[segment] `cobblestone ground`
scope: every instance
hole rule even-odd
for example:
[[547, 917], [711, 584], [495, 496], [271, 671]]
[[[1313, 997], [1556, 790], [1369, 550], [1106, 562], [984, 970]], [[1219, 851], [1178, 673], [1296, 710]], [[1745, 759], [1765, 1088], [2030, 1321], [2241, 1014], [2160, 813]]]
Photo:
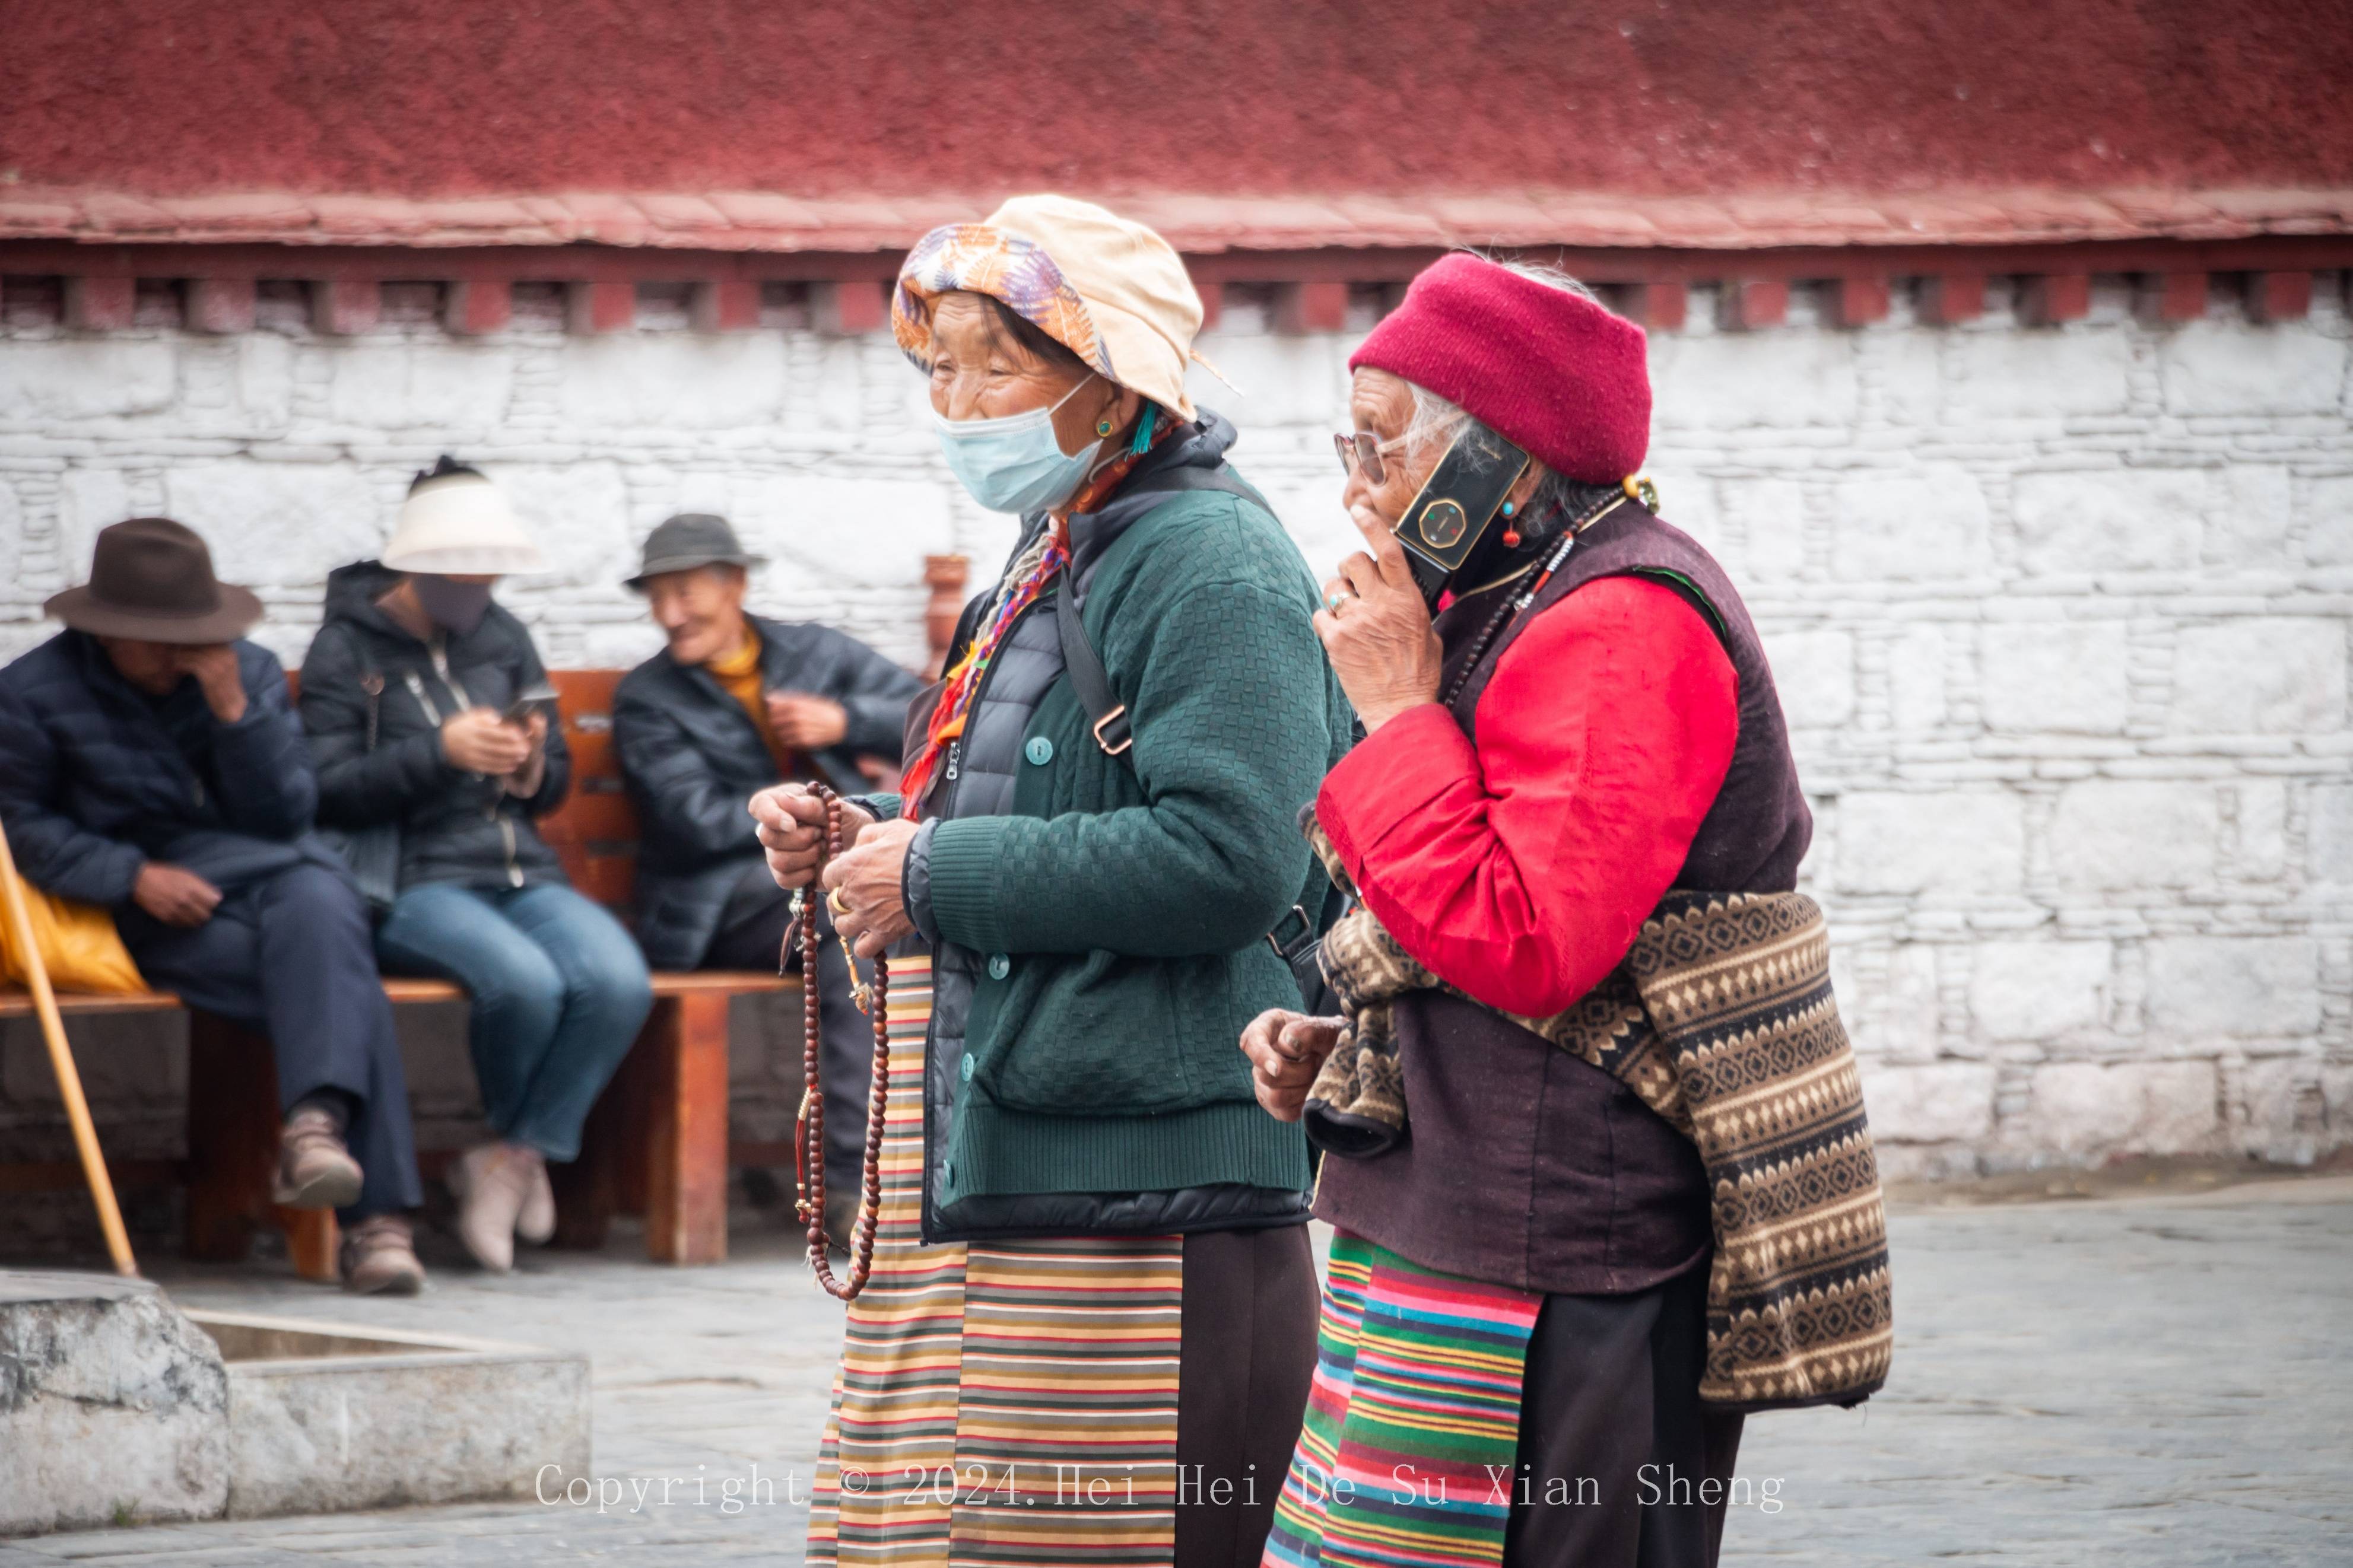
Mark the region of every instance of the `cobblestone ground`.
[[[2095, 1562], [2158, 1565], [2353, 1563], [2353, 1376], [2344, 1343], [2353, 1313], [2353, 1178], [2326, 1178], [2181, 1197], [1910, 1211], [1894, 1221], [1900, 1343], [1893, 1385], [1860, 1413], [1801, 1412], [1754, 1420], [1739, 1468], [1758, 1490], [1778, 1479], [1779, 1512], [1736, 1509], [1727, 1530], [1726, 1563], [1862, 1564], [1985, 1561], [2057, 1568]], [[600, 1478], [671, 1479], [670, 1502], [607, 1510], [533, 1502], [67, 1534], [0, 1546], [0, 1568], [76, 1563], [232, 1568], [354, 1563], [500, 1568], [558, 1563], [799, 1564], [806, 1479], [825, 1404], [839, 1316], [778, 1239], [738, 1238], [738, 1260], [707, 1271], [657, 1270], [616, 1246], [606, 1257], [540, 1256], [501, 1282], [445, 1269], [419, 1302], [353, 1301], [290, 1279], [181, 1267], [165, 1276], [186, 1303], [450, 1330], [588, 1350], [595, 1361], [596, 1468]], [[722, 1483], [753, 1468], [774, 1488], [739, 1513], [720, 1506]]]

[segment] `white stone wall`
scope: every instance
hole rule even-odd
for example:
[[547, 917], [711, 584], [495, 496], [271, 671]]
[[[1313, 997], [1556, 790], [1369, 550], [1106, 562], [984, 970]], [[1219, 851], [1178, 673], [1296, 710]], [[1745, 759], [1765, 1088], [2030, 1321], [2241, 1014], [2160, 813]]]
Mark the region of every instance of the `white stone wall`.
[[[1818, 818], [1808, 882], [1833, 916], [1839, 990], [1866, 1065], [1871, 1110], [1894, 1174], [1952, 1174], [2135, 1153], [2250, 1153], [2303, 1162], [2353, 1140], [2353, 727], [2348, 727], [2348, 629], [2353, 601], [2353, 418], [2342, 279], [2326, 275], [2308, 321], [2252, 327], [2221, 279], [2206, 320], [2171, 328], [2140, 324], [2124, 279], [2102, 279], [2089, 320], [2052, 330], [2021, 327], [1999, 282], [1985, 318], [1957, 328], [1919, 326], [1902, 297], [1890, 321], [1856, 331], [1829, 327], [1801, 289], [1784, 327], [1719, 332], [1701, 289], [1687, 330], [1653, 339], [1657, 411], [1651, 461], [1667, 515], [1719, 552], [1768, 636]], [[987, 576], [1011, 536], [944, 475], [922, 419], [920, 382], [884, 336], [822, 337], [774, 300], [764, 331], [721, 337], [689, 331], [681, 300], [648, 290], [633, 333], [567, 338], [554, 292], [522, 289], [512, 329], [481, 342], [448, 338], [425, 285], [389, 289], [384, 326], [355, 341], [313, 337], [298, 297], [265, 288], [259, 330], [226, 339], [183, 333], [167, 296], [142, 295], [141, 329], [78, 338], [20, 290], [0, 314], [0, 652], [43, 637], [39, 601], [82, 572], [94, 529], [132, 512], [168, 511], [205, 531], [226, 574], [262, 591], [273, 615], [264, 637], [292, 661], [314, 626], [323, 571], [375, 549], [412, 470], [448, 449], [491, 470], [553, 546], [557, 573], [505, 588], [556, 665], [631, 662], [656, 642], [619, 583], [646, 529], [678, 509], [723, 510], [774, 563], [755, 580], [756, 608], [842, 625], [911, 665], [921, 658], [922, 556], [960, 550]], [[1346, 335], [1278, 336], [1244, 289], [1201, 348], [1248, 395], [1197, 374], [1197, 395], [1244, 426], [1238, 461], [1276, 502], [1320, 574], [1349, 541], [1326, 432], [1345, 425]]]

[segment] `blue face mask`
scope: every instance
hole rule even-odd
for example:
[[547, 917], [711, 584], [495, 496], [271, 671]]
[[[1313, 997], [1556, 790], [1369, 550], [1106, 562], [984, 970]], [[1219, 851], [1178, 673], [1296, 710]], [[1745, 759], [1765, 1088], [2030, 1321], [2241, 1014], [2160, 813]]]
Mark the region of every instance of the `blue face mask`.
[[1071, 498], [1091, 469], [1103, 443], [1100, 438], [1075, 455], [1062, 453], [1053, 428], [1052, 414], [1087, 382], [1082, 381], [1053, 405], [1003, 417], [954, 421], [934, 414], [934, 427], [947, 465], [980, 505], [994, 511], [1019, 514], [1057, 506]]

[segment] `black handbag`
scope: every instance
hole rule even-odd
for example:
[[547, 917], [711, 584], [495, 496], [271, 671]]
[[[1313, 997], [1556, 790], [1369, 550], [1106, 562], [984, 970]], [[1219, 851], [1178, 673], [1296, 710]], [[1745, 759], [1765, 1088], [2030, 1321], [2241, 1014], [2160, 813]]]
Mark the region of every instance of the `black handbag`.
[[[1092, 722], [1093, 737], [1107, 756], [1127, 755], [1134, 742], [1125, 708], [1112, 691], [1105, 666], [1088, 638], [1067, 573], [1053, 595], [1059, 643], [1074, 692]], [[1265, 939], [1272, 950], [1284, 962], [1301, 993], [1303, 1010], [1314, 1016], [1335, 1016], [1342, 1010], [1324, 977], [1319, 958], [1322, 936], [1345, 910], [1345, 900], [1326, 879], [1324, 895], [1312, 916], [1303, 903], [1294, 907]], [[1217, 469], [1182, 468], [1149, 477], [1134, 487], [1137, 490], [1219, 489], [1263, 504], [1256, 493], [1220, 467]]]
[[[320, 828], [320, 836], [343, 857], [372, 916], [381, 920], [398, 897], [402, 851], [401, 826], [396, 819], [357, 829]], [[384, 679], [381, 672], [373, 668], [355, 633], [347, 633], [362, 663], [361, 688], [366, 695], [365, 750], [372, 753], [377, 745]]]

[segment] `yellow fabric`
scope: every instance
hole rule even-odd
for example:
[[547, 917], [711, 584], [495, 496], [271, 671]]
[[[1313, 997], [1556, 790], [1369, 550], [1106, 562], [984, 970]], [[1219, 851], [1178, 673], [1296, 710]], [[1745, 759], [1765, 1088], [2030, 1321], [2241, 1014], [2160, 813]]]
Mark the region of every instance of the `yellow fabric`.
[[792, 752], [779, 742], [771, 725], [761, 680], [760, 664], [763, 648], [759, 637], [747, 626], [744, 642], [734, 654], [716, 657], [707, 661], [704, 668], [748, 713], [776, 763], [780, 778], [794, 777], [795, 759]]
[[[27, 883], [20, 883], [34, 938], [54, 991], [88, 994], [121, 994], [144, 992], [148, 988], [121, 939], [110, 914], [104, 909], [52, 896]], [[0, 920], [0, 979], [21, 985], [29, 984], [28, 971], [15, 938], [13, 921]]]

